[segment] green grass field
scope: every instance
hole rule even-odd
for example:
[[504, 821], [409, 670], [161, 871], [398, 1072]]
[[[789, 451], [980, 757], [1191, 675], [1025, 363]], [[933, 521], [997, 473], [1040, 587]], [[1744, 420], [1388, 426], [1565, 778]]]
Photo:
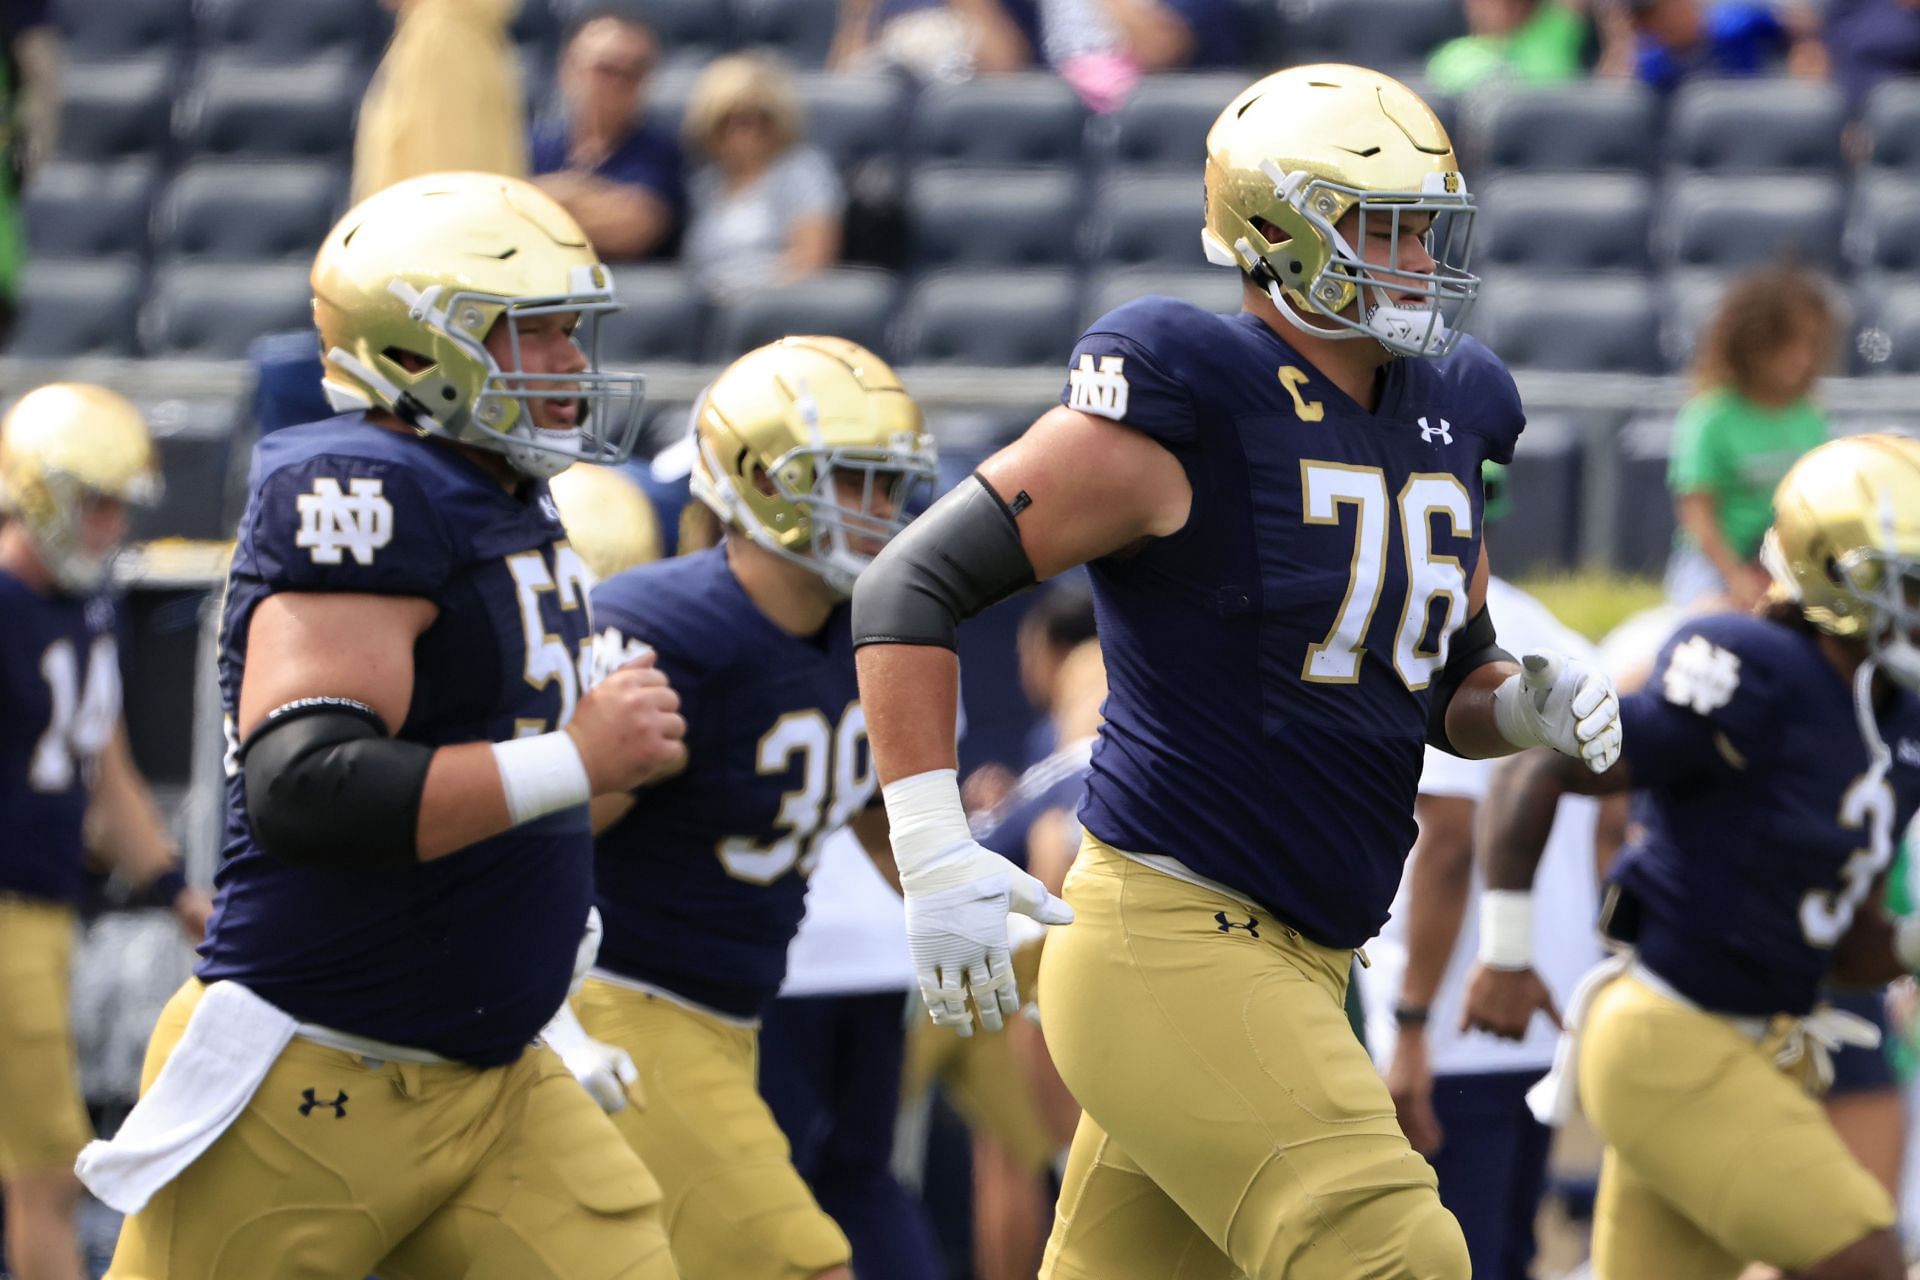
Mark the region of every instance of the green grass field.
[[1580, 571], [1521, 581], [1518, 585], [1544, 603], [1566, 626], [1595, 642], [1626, 618], [1661, 601], [1661, 586], [1658, 580], [1604, 571]]

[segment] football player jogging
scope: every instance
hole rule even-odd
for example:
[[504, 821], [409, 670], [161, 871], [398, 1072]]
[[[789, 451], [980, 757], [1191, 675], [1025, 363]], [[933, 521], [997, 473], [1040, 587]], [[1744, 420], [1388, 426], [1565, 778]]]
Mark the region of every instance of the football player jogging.
[[615, 462], [629, 451], [639, 417], [639, 376], [598, 371], [592, 358], [597, 321], [615, 307], [608, 274], [569, 215], [527, 183], [492, 175], [423, 177], [388, 189], [351, 210], [323, 243], [312, 276], [328, 395], [342, 416], [274, 433], [257, 446], [227, 589], [218, 667], [233, 745], [217, 906], [195, 975], [162, 1012], [149, 1051], [140, 1103], [115, 1141], [82, 1154], [81, 1176], [127, 1218], [109, 1275], [132, 1280], [383, 1276], [671, 1280], [673, 1273], [652, 1178], [553, 1052], [530, 1043], [566, 997], [592, 898], [591, 795], [624, 789], [680, 764], [682, 726], [666, 679], [643, 658], [582, 693], [591, 660], [587, 569], [566, 541], [544, 479], [574, 462]]
[[1601, 776], [1563, 768], [1553, 756], [1523, 756], [1500, 770], [1486, 803], [1481, 961], [1469, 982], [1464, 1021], [1505, 1037], [1522, 1036], [1536, 1011], [1558, 1018], [1532, 963], [1525, 921], [1533, 876], [1560, 796], [1636, 790], [1637, 833], [1611, 871], [1604, 930], [1627, 950], [1573, 996], [1552, 1086], [1534, 1096], [1537, 1111], [1570, 1111], [1575, 1098], [1606, 1144], [1593, 1232], [1594, 1271], [1599, 1280], [1717, 1280], [1760, 1261], [1804, 1280], [1892, 1280], [1905, 1274], [1889, 1192], [1849, 1151], [1816, 1100], [1830, 1078], [1826, 1052], [1872, 1026], [1815, 1006], [1823, 979], [1879, 985], [1920, 967], [1920, 917], [1892, 924], [1876, 902], [1900, 834], [1920, 799], [1920, 444], [1873, 434], [1823, 445], [1800, 460], [1779, 485], [1763, 556], [1775, 583], [1759, 614], [1712, 615], [1684, 623], [1663, 646], [1646, 687], [1622, 700], [1625, 754]]
[[592, 597], [604, 661], [649, 652], [682, 699], [689, 764], [675, 776], [595, 803], [597, 903], [606, 930], [597, 966], [574, 1003], [589, 1035], [632, 1056], [649, 1105], [622, 1109], [613, 1119], [664, 1186], [664, 1214], [676, 1263], [686, 1280], [801, 1280], [849, 1276], [849, 1240], [814, 1201], [756, 1084], [757, 1021], [779, 991], [821, 839], [851, 824], [890, 867], [855, 676], [847, 595], [872, 558], [903, 526], [910, 491], [934, 477], [936, 459], [919, 410], [886, 362], [838, 337], [790, 337], [740, 357], [705, 391], [696, 409], [692, 494], [713, 510], [726, 530], [720, 545], [622, 573], [601, 584]]
[[[922, 989], [936, 1021], [967, 1033], [972, 1005], [989, 1031], [1019, 1007], [1006, 949], [1009, 907], [1053, 924], [1038, 979], [1043, 1028], [1059, 1072], [1082, 1106], [1042, 1274], [1060, 1280], [1247, 1276], [1262, 1280], [1454, 1280], [1468, 1275], [1468, 1252], [1342, 1008], [1352, 953], [1384, 920], [1410, 844], [1423, 741], [1482, 757], [1545, 744], [1604, 769], [1618, 752], [1617, 701], [1600, 672], [1555, 655], [1507, 656], [1482, 605], [1487, 568], [1479, 546], [1482, 461], [1508, 459], [1524, 421], [1511, 377], [1454, 323], [1478, 284], [1460, 268], [1472, 207], [1445, 130], [1418, 96], [1390, 78], [1355, 66], [1315, 65], [1269, 75], [1232, 101], [1207, 136], [1205, 234], [1208, 256], [1245, 274], [1243, 311], [1222, 317], [1161, 297], [1129, 303], [1095, 323], [1074, 351], [1064, 402], [930, 510], [864, 574], [855, 601], [859, 670]], [[1088, 835], [1059, 899], [969, 837], [953, 777], [954, 623], [1007, 594], [1082, 562], [1089, 562], [1111, 688], [1080, 814]]]
[[0, 423], [0, 832], [0, 1069], [0, 1188], [5, 1191], [6, 1263], [17, 1280], [79, 1280], [84, 1274], [73, 1230], [80, 1185], [72, 1173], [74, 1158], [91, 1136], [69, 1021], [71, 950], [83, 869], [83, 826], [92, 810], [99, 844], [129, 879], [172, 908], [186, 931], [197, 941], [209, 910], [205, 892], [187, 888], [172, 842], [131, 755], [122, 718], [117, 614], [109, 584], [114, 556], [127, 532], [131, 505], [155, 502], [160, 487], [149, 432], [136, 407], [109, 390], [80, 384], [54, 384], [26, 395]]

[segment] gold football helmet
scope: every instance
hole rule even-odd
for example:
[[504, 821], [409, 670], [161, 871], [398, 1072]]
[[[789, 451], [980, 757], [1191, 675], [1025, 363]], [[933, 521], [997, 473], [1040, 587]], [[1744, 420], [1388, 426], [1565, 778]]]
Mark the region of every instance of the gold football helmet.
[[[1272, 73], [1241, 92], [1220, 115], [1206, 138], [1204, 247], [1209, 262], [1237, 267], [1270, 294], [1282, 316], [1318, 336], [1374, 339], [1396, 355], [1438, 356], [1452, 349], [1479, 285], [1466, 268], [1474, 206], [1446, 130], [1422, 98], [1391, 77], [1357, 66], [1318, 63]], [[1383, 219], [1391, 236], [1387, 263], [1399, 263], [1403, 218], [1412, 213], [1433, 215], [1423, 233], [1435, 267], [1429, 272], [1365, 262], [1362, 250]], [[1337, 228], [1344, 217], [1358, 210], [1351, 240]]]
[[602, 580], [630, 567], [657, 560], [663, 551], [659, 520], [648, 497], [634, 481], [613, 467], [575, 466], [553, 478], [548, 484], [572, 545], [596, 577]]
[[907, 506], [918, 486], [933, 479], [938, 461], [918, 407], [886, 363], [860, 345], [834, 336], [788, 337], [741, 356], [707, 389], [694, 413], [695, 457], [690, 489], [729, 526], [774, 553], [818, 572], [837, 593], [850, 594], [855, 580], [883, 544], [906, 526]]
[[77, 382], [44, 385], [21, 399], [0, 422], [0, 513], [21, 523], [50, 576], [62, 591], [82, 595], [98, 589], [106, 578], [119, 547], [88, 548], [83, 526], [89, 499], [109, 499], [136, 505], [151, 505], [159, 499], [161, 485], [148, 426], [132, 402], [109, 389]]
[[1798, 604], [1813, 626], [1837, 637], [1863, 640], [1881, 668], [1905, 686], [1920, 689], [1920, 526], [1920, 441], [1891, 434], [1869, 434], [1828, 442], [1805, 455], [1782, 480], [1774, 497], [1774, 522], [1763, 543], [1762, 560], [1774, 578], [1776, 591]]
[[[627, 458], [639, 428], [644, 379], [638, 374], [598, 369], [598, 321], [618, 308], [609, 273], [570, 214], [531, 183], [499, 175], [457, 173], [422, 176], [385, 189], [351, 209], [330, 232], [316, 258], [311, 278], [329, 398], [340, 411], [375, 408], [393, 413], [419, 431], [500, 452], [524, 475], [552, 476], [576, 461], [614, 463]], [[516, 318], [555, 313], [579, 316], [578, 341], [589, 366], [579, 373], [534, 373], [523, 369]], [[573, 399], [582, 407], [577, 426], [567, 430], [541, 430], [531, 418], [533, 401]], [[483, 344], [496, 323], [506, 323], [514, 356], [503, 369]]]

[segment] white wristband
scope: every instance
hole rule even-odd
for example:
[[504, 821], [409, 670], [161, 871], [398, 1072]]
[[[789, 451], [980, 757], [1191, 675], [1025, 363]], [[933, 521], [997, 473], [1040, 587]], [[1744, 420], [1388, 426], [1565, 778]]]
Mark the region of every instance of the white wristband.
[[1920, 973], [1920, 915], [1901, 916], [1895, 921], [1893, 931], [1893, 947], [1895, 955], [1903, 967], [1911, 972]]
[[1480, 904], [1479, 960], [1490, 969], [1517, 970], [1531, 968], [1533, 911], [1531, 893], [1526, 891], [1489, 889], [1482, 893]]
[[956, 770], [939, 768], [899, 779], [883, 787], [882, 794], [889, 820], [889, 836], [898, 869], [905, 878], [957, 845], [970, 843], [972, 838], [959, 792]]
[[492, 744], [511, 820], [516, 826], [548, 814], [586, 804], [591, 798], [591, 783], [577, 748], [569, 734], [563, 730]]

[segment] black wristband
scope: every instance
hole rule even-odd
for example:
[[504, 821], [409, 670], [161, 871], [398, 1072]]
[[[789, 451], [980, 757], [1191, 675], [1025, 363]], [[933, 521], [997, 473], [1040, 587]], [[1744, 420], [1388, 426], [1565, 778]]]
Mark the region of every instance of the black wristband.
[[1392, 1014], [1397, 1026], [1404, 1029], [1422, 1029], [1429, 1023], [1430, 1009], [1424, 1006], [1413, 1006], [1397, 1003]]
[[144, 896], [155, 906], [170, 908], [181, 893], [189, 886], [183, 868], [177, 862], [151, 879], [144, 892]]

